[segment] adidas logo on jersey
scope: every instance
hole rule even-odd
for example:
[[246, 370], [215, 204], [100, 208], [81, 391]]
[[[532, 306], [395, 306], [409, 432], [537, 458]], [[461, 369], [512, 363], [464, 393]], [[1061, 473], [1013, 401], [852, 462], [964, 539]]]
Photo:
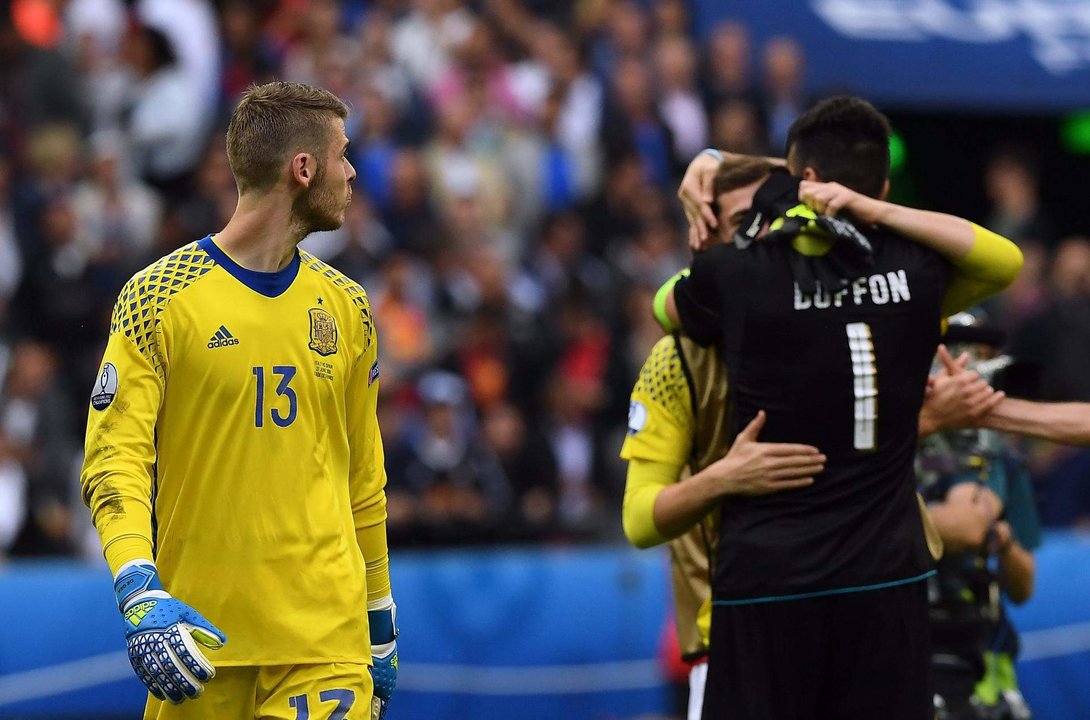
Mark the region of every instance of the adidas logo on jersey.
[[209, 341], [207, 345], [209, 349], [238, 345], [240, 341], [236, 338], [225, 328], [222, 324]]

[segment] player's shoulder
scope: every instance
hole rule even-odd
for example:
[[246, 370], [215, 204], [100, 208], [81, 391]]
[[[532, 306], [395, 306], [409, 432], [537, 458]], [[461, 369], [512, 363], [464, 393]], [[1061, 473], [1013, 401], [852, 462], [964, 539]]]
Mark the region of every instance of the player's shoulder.
[[657, 363], [668, 362], [672, 358], [676, 358], [678, 354], [678, 342], [676, 336], [672, 334], [668, 334], [658, 340], [653, 346], [648, 356], [647, 363]]
[[670, 335], [661, 339], [654, 345], [641, 370], [632, 392], [631, 410], [637, 413], [667, 414], [681, 420], [691, 417], [691, 407], [689, 382], [682, 361], [679, 344], [676, 337]]
[[641, 393], [654, 397], [686, 381], [678, 341], [674, 335], [667, 335], [656, 342], [645, 361], [634, 389], [634, 393]]
[[306, 251], [300, 250], [300, 273], [313, 273], [312, 277], [332, 296], [345, 306], [351, 308], [352, 313], [357, 313], [364, 332], [365, 347], [369, 347], [374, 340], [374, 324], [369, 299], [365, 290], [360, 284], [329, 264]]
[[111, 332], [123, 332], [130, 336], [145, 330], [153, 323], [176, 295], [198, 281], [215, 266], [215, 260], [200, 247], [199, 242], [192, 242], [167, 254], [133, 275], [122, 288], [115, 305], [111, 323]]

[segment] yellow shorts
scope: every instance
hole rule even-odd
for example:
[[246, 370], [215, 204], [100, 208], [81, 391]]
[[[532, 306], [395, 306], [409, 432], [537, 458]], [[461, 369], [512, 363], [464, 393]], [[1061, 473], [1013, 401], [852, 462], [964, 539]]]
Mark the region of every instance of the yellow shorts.
[[377, 716], [377, 704], [373, 709], [373, 682], [367, 664], [330, 663], [328, 664], [217, 668], [216, 676], [205, 685], [204, 693], [197, 700], [187, 700], [178, 705], [149, 696], [143, 718], [147, 720], [367, 720]]

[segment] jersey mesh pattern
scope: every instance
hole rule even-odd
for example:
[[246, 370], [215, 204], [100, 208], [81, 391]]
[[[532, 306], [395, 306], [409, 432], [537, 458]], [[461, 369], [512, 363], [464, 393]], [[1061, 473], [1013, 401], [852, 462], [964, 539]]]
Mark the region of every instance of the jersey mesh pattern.
[[643, 396], [665, 410], [682, 427], [690, 426], [692, 422], [687, 385], [676, 341], [672, 336], [667, 336], [657, 342], [643, 366], [633, 392], [633, 397]]
[[214, 267], [215, 261], [200, 249], [197, 243], [190, 243], [157, 261], [131, 278], [120, 293], [112, 315], [110, 334], [123, 332], [152, 367], [161, 381], [165, 382], [164, 361], [158, 347], [157, 332], [161, 314], [173, 295], [190, 285]]
[[300, 251], [300, 258], [303, 265], [318, 273], [332, 282], [334, 286], [344, 291], [358, 309], [361, 315], [361, 320], [364, 330], [365, 350], [369, 348], [374, 340], [374, 330], [369, 301], [365, 290], [359, 284], [331, 266], [310, 254], [304, 251]]

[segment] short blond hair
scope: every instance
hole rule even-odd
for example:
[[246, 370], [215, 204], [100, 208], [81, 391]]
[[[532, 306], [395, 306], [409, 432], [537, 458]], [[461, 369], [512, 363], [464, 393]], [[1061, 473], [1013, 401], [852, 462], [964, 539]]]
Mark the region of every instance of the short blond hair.
[[298, 152], [308, 152], [320, 156], [329, 141], [328, 120], [335, 117], [344, 120], [348, 115], [348, 107], [340, 98], [325, 89], [294, 82], [278, 81], [260, 85], [252, 85], [245, 91], [230, 119], [226, 141], [228, 158], [240, 194], [252, 190], [266, 190], [275, 185], [285, 160]]

